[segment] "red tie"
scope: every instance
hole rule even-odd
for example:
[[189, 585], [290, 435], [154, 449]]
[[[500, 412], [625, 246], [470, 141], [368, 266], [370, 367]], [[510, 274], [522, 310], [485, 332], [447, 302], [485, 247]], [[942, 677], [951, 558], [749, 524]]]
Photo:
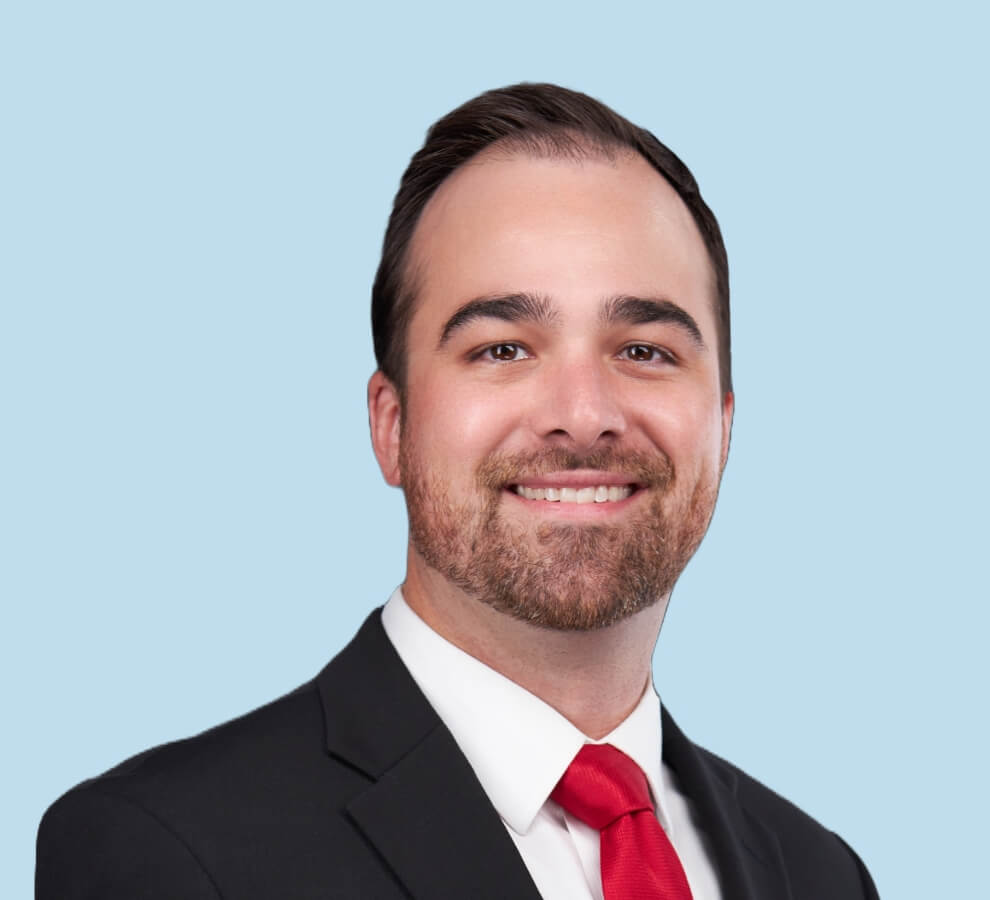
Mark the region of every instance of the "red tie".
[[683, 869], [672, 845], [656, 818], [645, 775], [635, 762], [612, 745], [585, 744], [578, 753], [551, 794], [551, 798], [574, 816], [600, 832], [601, 873], [605, 900], [691, 900], [691, 892]]

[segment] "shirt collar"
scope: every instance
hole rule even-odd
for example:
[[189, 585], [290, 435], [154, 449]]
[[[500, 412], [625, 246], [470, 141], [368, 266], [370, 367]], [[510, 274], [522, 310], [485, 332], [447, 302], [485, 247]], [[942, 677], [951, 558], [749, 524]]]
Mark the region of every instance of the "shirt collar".
[[[385, 631], [408, 670], [461, 749], [501, 818], [518, 834], [526, 833], [580, 747], [590, 740], [557, 711], [536, 696], [447, 641], [428, 626], [406, 603], [400, 589], [396, 589], [383, 610], [382, 620]], [[662, 826], [670, 833], [670, 820], [664, 805], [664, 790], [661, 775], [661, 723], [659, 699], [651, 684], [631, 714], [617, 728], [596, 743], [611, 743], [632, 758], [646, 774]]]

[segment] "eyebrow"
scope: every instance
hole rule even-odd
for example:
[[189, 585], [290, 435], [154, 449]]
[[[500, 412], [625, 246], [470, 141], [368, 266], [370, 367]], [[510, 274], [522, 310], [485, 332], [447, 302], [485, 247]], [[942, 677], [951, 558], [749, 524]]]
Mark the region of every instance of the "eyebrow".
[[444, 325], [438, 344], [438, 349], [442, 348], [456, 330], [477, 319], [490, 318], [508, 322], [528, 321], [546, 325], [552, 324], [557, 315], [549, 299], [545, 297], [524, 293], [483, 296], [469, 301], [457, 309]]
[[[441, 349], [458, 329], [477, 319], [490, 318], [508, 322], [528, 321], [550, 326], [559, 316], [549, 298], [526, 293], [512, 294], [483, 296], [470, 300], [457, 309], [444, 324], [436, 349]], [[621, 295], [605, 300], [599, 316], [602, 325], [670, 323], [681, 327], [701, 350], [707, 348], [696, 320], [681, 307], [666, 299]]]
[[660, 298], [646, 298], [631, 296], [620, 296], [607, 299], [601, 310], [600, 319], [603, 325], [627, 324], [638, 325], [657, 323], [668, 323], [676, 325], [685, 330], [696, 345], [703, 350], [706, 346], [699, 327], [694, 318], [681, 307], [671, 301]]

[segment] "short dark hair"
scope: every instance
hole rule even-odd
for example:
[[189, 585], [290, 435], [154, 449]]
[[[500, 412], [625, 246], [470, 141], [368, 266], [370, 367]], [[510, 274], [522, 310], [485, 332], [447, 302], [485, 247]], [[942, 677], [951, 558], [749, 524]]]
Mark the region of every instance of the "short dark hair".
[[405, 384], [405, 340], [415, 301], [416, 285], [408, 260], [412, 238], [422, 211], [439, 186], [460, 166], [495, 143], [512, 150], [523, 150], [542, 156], [586, 156], [590, 154], [614, 155], [616, 151], [631, 150], [645, 158], [672, 186], [692, 214], [708, 252], [714, 278], [720, 383], [724, 394], [732, 390], [728, 267], [726, 251], [716, 218], [702, 198], [697, 183], [686, 165], [650, 132], [640, 128], [591, 96], [552, 84], [524, 83], [482, 93], [438, 120], [428, 131], [424, 145], [412, 158], [402, 178], [385, 234], [381, 259], [372, 290], [372, 329], [377, 365], [403, 395]]

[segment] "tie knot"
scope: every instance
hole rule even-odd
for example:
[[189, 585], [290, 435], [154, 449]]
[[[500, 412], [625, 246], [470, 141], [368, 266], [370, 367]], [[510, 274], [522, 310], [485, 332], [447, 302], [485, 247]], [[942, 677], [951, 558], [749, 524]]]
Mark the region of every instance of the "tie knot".
[[551, 794], [551, 798], [573, 815], [593, 828], [601, 830], [624, 815], [643, 810], [653, 810], [646, 778], [639, 766], [629, 757], [610, 744], [586, 744], [579, 751]]

